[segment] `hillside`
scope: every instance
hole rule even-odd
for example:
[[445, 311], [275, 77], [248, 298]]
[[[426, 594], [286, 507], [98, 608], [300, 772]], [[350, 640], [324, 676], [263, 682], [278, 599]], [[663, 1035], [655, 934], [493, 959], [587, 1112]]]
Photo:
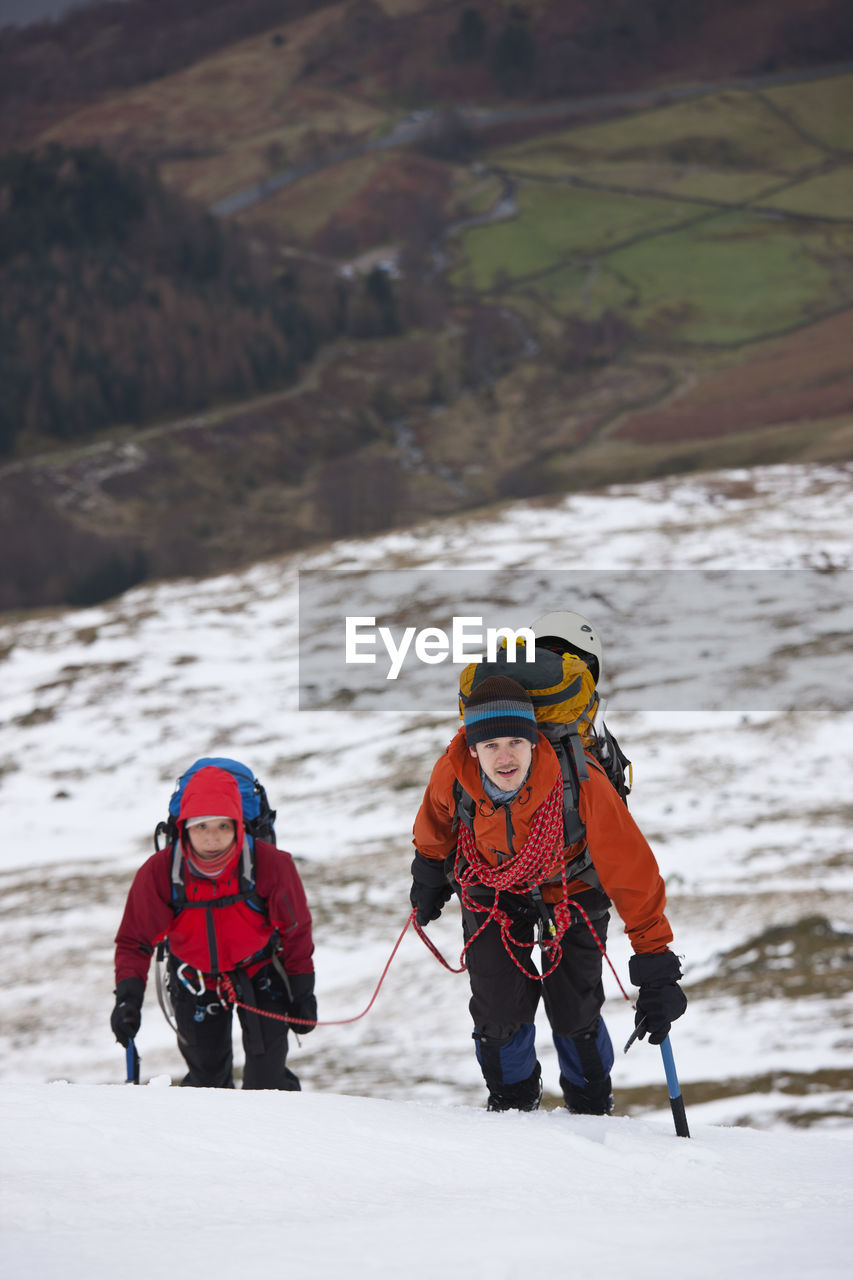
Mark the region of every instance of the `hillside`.
[[[278, 838], [296, 857], [314, 915], [320, 1018], [355, 1022], [318, 1028], [294, 1054], [294, 1066], [313, 1091], [476, 1108], [484, 1098], [471, 1043], [465, 977], [446, 972], [408, 930], [370, 1013], [361, 1018], [407, 919], [412, 823], [432, 766], [457, 727], [458, 667], [410, 665], [391, 688], [383, 667], [342, 663], [344, 615], [373, 614], [393, 627], [446, 625], [450, 615], [481, 615], [487, 625], [523, 626], [548, 607], [575, 607], [594, 619], [604, 636], [606, 720], [634, 763], [630, 807], [659, 860], [690, 1005], [672, 1037], [690, 1121], [849, 1133], [853, 1124], [853, 891], [850, 808], [853, 777], [851, 685], [853, 494], [849, 466], [761, 468], [615, 488], [601, 494], [525, 502], [270, 560], [229, 575], [139, 587], [104, 605], [6, 621], [0, 627], [0, 820], [8, 831], [36, 813], [28, 840], [8, 839], [0, 849], [0, 1085], [44, 1083], [59, 1077], [94, 1086], [123, 1078], [123, 1058], [109, 1031], [113, 937], [133, 873], [146, 857], [177, 776], [201, 754], [244, 758], [262, 779], [278, 812]], [[659, 1054], [643, 1043], [618, 1056], [613, 1082], [619, 1117], [668, 1116]], [[180, 1071], [174, 1037], [158, 1007], [151, 978], [139, 1041], [145, 1079]], [[605, 1014], [616, 1046], [625, 1045], [634, 1015], [607, 969]], [[428, 930], [451, 965], [462, 947], [455, 903]], [[556, 1057], [544, 1024], [540, 1036], [547, 1108], [557, 1103]], [[612, 963], [627, 988], [628, 941], [614, 919], [607, 942]]]
[[[0, 822], [14, 832], [22, 814], [39, 814], [27, 840], [6, 839], [0, 851], [0, 1116], [0, 1245], [9, 1276], [105, 1280], [120, 1259], [127, 1280], [143, 1280], [165, 1257], [189, 1276], [217, 1280], [286, 1259], [294, 1277], [397, 1277], [468, 1276], [473, 1267], [521, 1274], [566, 1256], [584, 1274], [660, 1276], [655, 1230], [665, 1232], [667, 1266], [695, 1280], [748, 1273], [761, 1280], [848, 1276], [853, 1115], [853, 884], [850, 853], [853, 486], [849, 466], [755, 468], [523, 503], [275, 559], [240, 573], [138, 588], [100, 607], [61, 611], [0, 626]], [[622, 1054], [634, 1017], [607, 969], [605, 1015], [617, 1046], [614, 1117], [570, 1117], [559, 1107], [557, 1060], [542, 1017], [536, 1027], [547, 1093], [538, 1115], [488, 1115], [471, 1044], [465, 977], [447, 973], [407, 930], [371, 1009], [362, 1017], [407, 919], [411, 823], [431, 766], [455, 727], [457, 671], [437, 665], [390, 710], [381, 679], [361, 688], [339, 659], [342, 616], [375, 599], [393, 626], [433, 623], [476, 605], [487, 621], [521, 626], [548, 604], [580, 607], [602, 625], [609, 722], [635, 763], [631, 809], [651, 840], [663, 872], [690, 1005], [671, 1036], [692, 1137], [675, 1137], [659, 1053], [644, 1042]], [[180, 770], [197, 754], [223, 751], [249, 760], [278, 808], [280, 840], [296, 857], [314, 915], [320, 1020], [327, 1021], [290, 1054], [305, 1089], [299, 1095], [180, 1090], [177, 1045], [149, 985], [139, 1037], [143, 1088], [124, 1087], [125, 1060], [110, 1031], [112, 941], [127, 890]], [[176, 1187], [197, 1188], [204, 1164], [204, 1197], [225, 1206], [192, 1231], [175, 1207]], [[461, 947], [458, 907], [450, 903], [428, 934], [453, 964]], [[607, 950], [620, 977], [627, 977], [627, 941], [614, 921]], [[585, 1229], [568, 1233], [551, 1187], [569, 1194]]]
[[[318, 5], [246, 5], [180, 0], [158, 12], [158, 40], [143, 40], [150, 5], [96, 5], [61, 22], [0, 35], [8, 141], [37, 155], [94, 147], [156, 180], [196, 242], [209, 209], [250, 259], [267, 263], [270, 295], [242, 321], [198, 295], [189, 311], [161, 309], [155, 326], [147, 298], [182, 293], [173, 267], [142, 296], [146, 332], [159, 328], [151, 355], [139, 363], [139, 319], [115, 303], [116, 281], [152, 275], [150, 260], [121, 257], [107, 275], [53, 250], [48, 275], [30, 279], [32, 251], [1, 264], [6, 301], [4, 387], [6, 462], [0, 466], [0, 534], [13, 552], [0, 578], [0, 609], [102, 598], [133, 580], [215, 571], [324, 539], [379, 530], [520, 495], [556, 494], [667, 473], [794, 459], [848, 459], [853, 444], [850, 348], [853, 285], [853, 73], [838, 64], [853, 51], [847, 5], [751, 1], [731, 6], [660, 5], [640, 22], [631, 6], [533, 5], [525, 12], [490, 3], [466, 8], [415, 0]], [[285, 315], [291, 352], [266, 357], [275, 321]], [[163, 396], [139, 368], [170, 369]], [[101, 370], [97, 395], [80, 371]], [[114, 261], [103, 241], [91, 251]]]
[[227, 396], [236, 401], [289, 381], [323, 341], [339, 336], [346, 325], [334, 324], [334, 282], [314, 281], [311, 311], [302, 300], [296, 278], [282, 280], [275, 255], [166, 190], [152, 174], [118, 163], [96, 147], [67, 148], [53, 142], [40, 152], [12, 152], [0, 157], [0, 264], [6, 284], [0, 303], [0, 329], [8, 390], [0, 406], [0, 452], [12, 454], [20, 434], [29, 453], [56, 442], [85, 438], [120, 421], [135, 425], [180, 410], [191, 412]]

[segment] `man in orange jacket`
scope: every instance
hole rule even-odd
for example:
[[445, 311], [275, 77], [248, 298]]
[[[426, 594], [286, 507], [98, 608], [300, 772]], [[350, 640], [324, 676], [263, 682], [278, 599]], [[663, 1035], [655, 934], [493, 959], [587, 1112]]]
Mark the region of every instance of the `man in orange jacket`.
[[[554, 749], [538, 729], [531, 698], [517, 682], [504, 675], [489, 675], [474, 688], [465, 706], [464, 724], [436, 764], [414, 824], [411, 901], [421, 926], [438, 916], [454, 890], [460, 895], [476, 1052], [489, 1093], [489, 1110], [535, 1110], [541, 1095], [541, 1069], [535, 1051], [535, 1015], [541, 993], [558, 1055], [561, 1089], [570, 1112], [607, 1115], [614, 1105], [611, 1090], [612, 1044], [603, 1019], [602, 954], [584, 914], [604, 946], [611, 903], [617, 908], [632, 942], [631, 979], [639, 988], [636, 1019], [640, 1034], [659, 1044], [686, 1006], [678, 957], [668, 948], [673, 936], [665, 914], [665, 889], [653, 852], [598, 762], [587, 754], [589, 778], [580, 783], [578, 812], [586, 830], [586, 842], [601, 888], [566, 877], [564, 870], [584, 846], [563, 847], [562, 772]], [[535, 921], [557, 917], [559, 950], [543, 948], [544, 979], [537, 972], [532, 957]], [[461, 792], [474, 801], [470, 825], [456, 817]], [[574, 898], [584, 911], [567, 903]]]

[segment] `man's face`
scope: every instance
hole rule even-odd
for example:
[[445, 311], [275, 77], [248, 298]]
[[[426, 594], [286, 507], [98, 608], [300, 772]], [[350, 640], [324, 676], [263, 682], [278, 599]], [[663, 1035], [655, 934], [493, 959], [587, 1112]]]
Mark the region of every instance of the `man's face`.
[[218, 818], [210, 821], [202, 822], [188, 828], [188, 835], [191, 846], [195, 854], [202, 859], [215, 857], [226, 851], [234, 841], [236, 833], [235, 823], [230, 819]]
[[520, 786], [526, 776], [531, 764], [534, 744], [525, 738], [502, 737], [479, 743], [469, 749], [471, 756], [477, 759], [483, 771], [490, 781], [502, 790], [511, 791]]

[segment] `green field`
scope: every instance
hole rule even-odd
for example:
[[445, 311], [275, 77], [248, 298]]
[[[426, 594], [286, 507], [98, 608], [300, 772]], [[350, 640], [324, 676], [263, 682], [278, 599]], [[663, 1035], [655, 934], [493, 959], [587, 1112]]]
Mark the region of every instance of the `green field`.
[[605, 311], [618, 313], [647, 342], [735, 345], [794, 327], [853, 302], [853, 158], [837, 150], [853, 133], [853, 77], [838, 77], [758, 94], [743, 90], [714, 93], [599, 124], [566, 129], [491, 151], [488, 162], [513, 185], [517, 216], [462, 232], [457, 238], [452, 285], [513, 302], [535, 323], [535, 317], [596, 319]]
[[605, 123], [565, 130], [525, 144], [498, 149], [489, 156], [492, 163], [514, 174], [545, 177], [578, 176], [589, 182], [602, 182], [640, 189], [711, 198], [745, 199], [764, 187], [816, 165], [824, 155], [822, 146], [809, 140], [758, 95], [729, 91], [638, 113]]
[[599, 259], [583, 267], [558, 268], [531, 282], [522, 285], [523, 293], [515, 291], [510, 294], [512, 305], [525, 310], [535, 325], [537, 313], [541, 318], [542, 308], [551, 315], [559, 318], [576, 317], [585, 320], [597, 320], [605, 311], [628, 314], [637, 297], [632, 285], [609, 268], [606, 260]]
[[767, 90], [765, 96], [772, 104], [787, 115], [794, 125], [826, 147], [853, 152], [853, 74], [820, 78], [808, 82]]
[[[853, 302], [853, 291], [838, 286], [831, 264], [823, 258], [828, 246], [826, 234], [818, 228], [807, 231], [761, 217], [735, 214], [713, 219], [703, 225], [652, 240], [612, 255], [608, 265], [633, 287], [639, 300], [631, 312], [632, 322], [649, 338], [662, 337], [695, 343], [736, 344], [802, 324], [844, 302]], [[853, 263], [853, 227], [840, 247], [849, 262]]]
[[789, 212], [810, 216], [853, 221], [853, 158], [830, 172], [822, 173], [796, 184], [761, 202], [765, 205]]
[[452, 275], [453, 283], [464, 287], [487, 291], [500, 285], [501, 280], [512, 280], [545, 272], [574, 258], [582, 260], [633, 238], [677, 226], [683, 215], [670, 202], [643, 198], [629, 198], [564, 186], [530, 182], [519, 187], [516, 196], [518, 211], [515, 218], [466, 231], [461, 238], [465, 264]]

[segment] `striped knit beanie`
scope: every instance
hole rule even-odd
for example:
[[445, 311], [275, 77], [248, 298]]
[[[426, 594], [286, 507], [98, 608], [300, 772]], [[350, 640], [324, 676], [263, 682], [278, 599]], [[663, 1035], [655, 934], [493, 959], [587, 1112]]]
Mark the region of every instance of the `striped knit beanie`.
[[487, 677], [473, 688], [464, 709], [464, 726], [468, 746], [502, 737], [523, 738], [535, 743], [539, 740], [535, 712], [530, 697], [520, 684], [508, 677], [499, 675]]

